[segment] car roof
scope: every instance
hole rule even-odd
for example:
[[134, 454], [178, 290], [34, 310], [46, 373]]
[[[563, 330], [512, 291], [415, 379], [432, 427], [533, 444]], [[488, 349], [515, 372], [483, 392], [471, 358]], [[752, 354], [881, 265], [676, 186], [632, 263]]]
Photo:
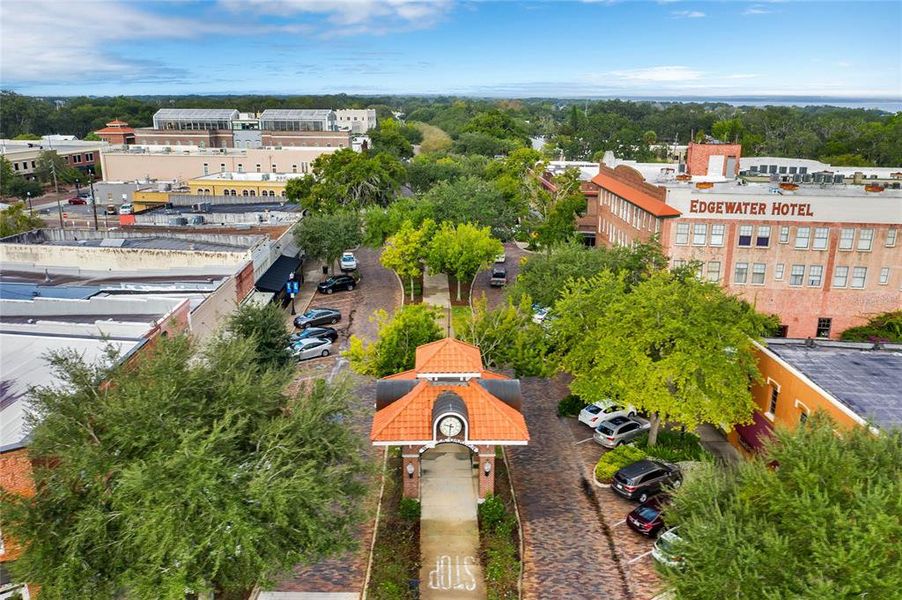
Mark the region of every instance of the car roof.
[[660, 467], [660, 463], [646, 459], [644, 459], [620, 469], [620, 473], [628, 477], [640, 475], [651, 471]]
[[605, 422], [617, 426], [633, 421], [629, 418], [624, 416], [617, 416]]
[[309, 313], [316, 312], [339, 312], [338, 309], [333, 308], [321, 307], [315, 307], [308, 310]]
[[303, 345], [311, 345], [315, 343], [330, 342], [326, 338], [314, 337], [310, 337], [306, 338], [303, 338], [298, 341], [298, 344]]

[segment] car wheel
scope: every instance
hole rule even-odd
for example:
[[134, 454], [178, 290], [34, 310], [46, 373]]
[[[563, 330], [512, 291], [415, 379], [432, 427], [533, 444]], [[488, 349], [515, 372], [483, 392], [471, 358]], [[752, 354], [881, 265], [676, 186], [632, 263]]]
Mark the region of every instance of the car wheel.
[[648, 493], [644, 492], [642, 493], [641, 493], [638, 499], [640, 503], [643, 503], [647, 501], [649, 497]]
[[349, 291], [353, 291], [355, 286], [353, 284], [349, 284], [347, 287], [348, 292]]
[[329, 350], [324, 350], [321, 352], [321, 356], [324, 357], [329, 356], [330, 353]]
[[327, 294], [331, 294], [333, 293], [333, 289], [332, 288], [328, 288], [326, 291]]
[[628, 417], [633, 418], [631, 417], [635, 417], [637, 413], [635, 411], [631, 411], [633, 412], [628, 413]]
[[672, 483], [672, 487], [675, 489], [678, 489], [681, 485], [681, 480], [677, 479]]
[[338, 320], [337, 318], [333, 317], [330, 322], [330, 324], [336, 324]]

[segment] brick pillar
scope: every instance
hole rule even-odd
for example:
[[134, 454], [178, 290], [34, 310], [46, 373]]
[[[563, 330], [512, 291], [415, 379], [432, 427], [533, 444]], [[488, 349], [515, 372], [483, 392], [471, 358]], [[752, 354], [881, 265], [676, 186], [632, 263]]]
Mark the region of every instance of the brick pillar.
[[[479, 452], [478, 456], [479, 460], [479, 501], [484, 500], [487, 495], [494, 493], [495, 467], [495, 446], [479, 446]], [[490, 467], [486, 473], [486, 466]]]
[[402, 446], [402, 464], [403, 496], [407, 498], [419, 499], [420, 495], [420, 463], [419, 446]]

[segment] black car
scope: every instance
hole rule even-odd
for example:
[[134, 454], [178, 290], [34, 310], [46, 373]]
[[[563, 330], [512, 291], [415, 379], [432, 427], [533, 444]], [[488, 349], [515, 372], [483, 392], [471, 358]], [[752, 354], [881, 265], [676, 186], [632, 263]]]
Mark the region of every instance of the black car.
[[664, 526], [664, 520], [663, 515], [664, 509], [670, 502], [670, 497], [665, 494], [662, 494], [651, 498], [638, 506], [627, 515], [626, 522], [628, 526], [639, 533], [648, 537], [655, 537]]
[[320, 293], [331, 294], [335, 291], [345, 290], [350, 291], [356, 287], [358, 280], [353, 276], [349, 274], [338, 274], [330, 277], [318, 285], [317, 288]]
[[306, 329], [313, 326], [330, 324], [334, 324], [341, 320], [341, 314], [339, 310], [331, 308], [312, 308], [303, 314], [295, 317], [294, 322], [295, 327], [302, 329]]
[[677, 488], [682, 482], [682, 475], [680, 469], [675, 465], [659, 461], [645, 459], [627, 466], [616, 472], [613, 478], [611, 489], [625, 498], [638, 500], [644, 502], [667, 486]]
[[323, 338], [335, 342], [338, 337], [338, 333], [334, 328], [328, 327], [308, 327], [300, 332], [291, 334], [290, 339], [293, 342], [303, 339], [310, 338]]

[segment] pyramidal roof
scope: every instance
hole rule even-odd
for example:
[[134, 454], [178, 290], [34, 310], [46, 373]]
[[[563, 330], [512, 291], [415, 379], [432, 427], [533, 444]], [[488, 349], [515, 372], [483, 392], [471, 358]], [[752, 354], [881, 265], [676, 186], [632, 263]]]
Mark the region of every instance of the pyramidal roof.
[[414, 370], [420, 374], [466, 373], [480, 373], [484, 370], [480, 352], [477, 346], [452, 338], [445, 338], [441, 340], [420, 346], [416, 350]]

